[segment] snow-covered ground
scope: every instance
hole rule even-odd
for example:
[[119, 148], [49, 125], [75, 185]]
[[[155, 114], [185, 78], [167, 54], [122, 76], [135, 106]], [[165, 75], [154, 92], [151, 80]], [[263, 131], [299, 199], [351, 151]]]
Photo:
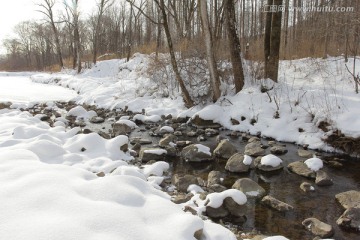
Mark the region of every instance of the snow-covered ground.
[[[110, 109], [119, 108], [141, 113], [143, 108], [147, 115], [171, 114], [175, 116], [184, 116], [193, 117], [198, 115], [205, 119], [219, 123], [226, 128], [274, 138], [277, 140], [309, 145], [310, 148], [333, 150], [321, 140], [335, 129], [339, 129], [347, 136], [360, 137], [360, 95], [355, 93], [352, 77], [346, 70], [344, 59], [340, 57], [324, 59], [304, 59], [288, 61], [282, 61], [280, 65], [279, 82], [275, 84], [268, 80], [251, 80], [253, 71], [248, 61], [246, 65], [246, 81], [245, 88], [238, 94], [233, 94], [233, 85], [223, 84], [222, 88], [227, 94], [214, 104], [198, 105], [189, 110], [185, 108], [179, 92], [172, 89], [172, 95], [164, 97], [164, 86], [158, 84], [159, 80], [154, 82], [147, 73], [150, 59], [149, 55], [136, 54], [128, 63], [123, 59], [98, 62], [96, 66], [78, 75], [63, 72], [58, 74], [38, 74], [32, 76], [33, 81], [44, 83], [54, 83], [79, 91], [79, 96], [75, 98], [76, 102], [91, 104]], [[322, 120], [331, 124], [330, 131], [326, 133], [317, 127]], [[261, 85], [271, 89], [268, 94], [261, 91]], [[354, 59], [350, 58], [347, 64], [350, 70]], [[174, 80], [170, 79], [168, 83], [169, 88], [174, 85]], [[231, 119], [237, 120], [239, 124], [233, 126]], [[356, 69], [360, 70], [360, 60], [357, 60]], [[157, 74], [157, 78], [161, 78], [161, 74]], [[194, 92], [194, 88], [189, 91]]]

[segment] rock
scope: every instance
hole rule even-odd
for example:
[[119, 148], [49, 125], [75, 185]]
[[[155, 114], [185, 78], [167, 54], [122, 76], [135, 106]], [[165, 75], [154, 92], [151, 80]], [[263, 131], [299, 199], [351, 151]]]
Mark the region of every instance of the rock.
[[183, 148], [183, 150], [181, 152], [181, 156], [185, 159], [190, 162], [199, 162], [203, 161], [212, 160], [210, 150], [210, 148], [200, 144], [193, 144]]
[[233, 184], [232, 188], [243, 192], [247, 197], [252, 198], [259, 198], [265, 195], [265, 190], [257, 183], [251, 179], [247, 178], [241, 178], [243, 179], [239, 179]]
[[151, 140], [142, 138], [140, 137], [137, 137], [130, 139], [130, 143], [133, 144], [137, 144], [137, 143], [141, 145], [151, 144], [152, 142]]
[[211, 128], [206, 128], [205, 131], [205, 135], [209, 137], [214, 136], [219, 134], [219, 131], [215, 129]]
[[[203, 235], [203, 229], [201, 229], [197, 230], [194, 234], [194, 238], [198, 240], [200, 240], [204, 238]], [[195, 210], [195, 214], [192, 215], [197, 215]]]
[[178, 141], [175, 143], [177, 147], [182, 148], [187, 146], [193, 143], [190, 141]]
[[350, 207], [342, 214], [336, 222], [339, 226], [357, 231], [360, 231], [360, 208], [354, 208]]
[[275, 146], [276, 146], [276, 142], [274, 141], [268, 141], [268, 145], [272, 147]]
[[128, 144], [126, 143], [122, 145], [121, 144], [120, 149], [121, 151], [126, 152], [128, 151]]
[[190, 185], [194, 184], [198, 185], [198, 182], [197, 177], [196, 177], [192, 175], [188, 175], [180, 176], [177, 174], [176, 174], [172, 177], [172, 181], [175, 186], [176, 187], [178, 191], [186, 193], [188, 188]]
[[96, 174], [98, 177], [105, 177], [105, 173], [104, 172], [100, 172]]
[[328, 164], [330, 167], [337, 168], [342, 168], [343, 166], [343, 164], [337, 161], [331, 160], [333, 161], [329, 161]]
[[171, 198], [171, 201], [177, 204], [179, 204], [184, 203], [188, 201], [192, 198], [193, 194], [189, 193], [188, 194], [182, 193], [180, 193], [176, 195]]
[[189, 131], [191, 132], [187, 132], [186, 135], [189, 137], [196, 137], [197, 135], [197, 133], [193, 131]]
[[224, 186], [219, 184], [214, 184], [209, 186], [208, 185], [208, 190], [210, 193], [215, 192], [222, 192], [228, 189]]
[[[265, 150], [263, 149], [260, 141], [258, 140], [253, 140], [245, 146], [245, 152], [243, 152], [247, 155], [253, 156], [254, 157], [261, 156], [265, 154]], [[251, 139], [255, 139], [255, 137], [254, 137], [249, 140], [250, 141]]]
[[248, 172], [250, 168], [250, 165], [248, 165], [244, 164], [244, 155], [239, 153], [236, 153], [230, 157], [227, 162], [225, 168], [228, 171], [236, 173]]
[[225, 174], [224, 174], [219, 171], [211, 171], [210, 173], [209, 171], [207, 182], [207, 186], [210, 186], [216, 184], [222, 184], [223, 181], [225, 177]]
[[298, 149], [298, 152], [297, 152], [299, 156], [305, 158], [309, 158], [313, 157], [314, 153], [307, 150], [302, 149]]
[[170, 143], [174, 143], [173, 144], [172, 148], [175, 144], [174, 142], [176, 142], [177, 138], [176, 136], [172, 134], [169, 134], [167, 135], [159, 141], [159, 146], [163, 148], [168, 147]]
[[267, 155], [262, 157], [260, 157], [256, 158], [254, 162], [256, 168], [257, 168], [262, 171], [268, 172], [275, 171], [279, 170], [283, 168], [283, 163], [281, 159], [274, 155], [270, 154]]
[[315, 172], [314, 172], [310, 169], [307, 166], [304, 162], [300, 161], [298, 161], [288, 164], [288, 169], [292, 172], [298, 175], [303, 176], [309, 178], [315, 178]]
[[104, 118], [96, 116], [95, 116], [91, 118], [90, 121], [92, 123], [96, 124], [103, 123], [105, 121]]
[[306, 226], [304, 227], [313, 233], [313, 234], [322, 238], [326, 238], [331, 237], [334, 233], [332, 226], [321, 221], [315, 218], [306, 218], [302, 223], [303, 226]]
[[208, 206], [206, 206], [206, 212], [205, 212], [208, 217], [213, 218], [222, 218], [228, 216], [230, 214], [228, 210], [226, 209], [224, 205], [219, 206], [221, 207], [215, 208]]
[[321, 170], [320, 170], [316, 172], [316, 177], [315, 181], [316, 185], [321, 186], [328, 186], [333, 185], [333, 181], [332, 180], [328, 175], [327, 173]]
[[261, 201], [264, 204], [278, 211], [283, 212], [293, 210], [293, 208], [292, 206], [277, 199], [271, 196], [267, 195], [268, 196], [263, 197]]
[[308, 192], [315, 191], [315, 189], [311, 184], [307, 182], [303, 182], [300, 186], [300, 189], [304, 191], [304, 192]]
[[10, 106], [13, 104], [10, 102], [0, 102], [0, 111], [1, 109], [10, 108]]
[[256, 142], [260, 142], [261, 145], [261, 141], [260, 138], [256, 137], [251, 137], [248, 139], [248, 143]]
[[223, 204], [225, 207], [229, 212], [232, 216], [241, 217], [245, 215], [246, 211], [246, 205], [240, 205], [234, 201], [231, 197], [228, 197], [224, 199]]
[[139, 157], [140, 158], [142, 162], [147, 162], [151, 160], [154, 160], [159, 161], [164, 160], [165, 156], [167, 155], [167, 151], [163, 149], [157, 148], [144, 148], [140, 150]]
[[171, 146], [166, 146], [168, 147], [165, 147], [166, 152], [167, 150], [167, 156], [173, 157], [177, 156], [177, 150], [176, 148]]
[[286, 148], [286, 147], [279, 145], [274, 145], [276, 146], [273, 146], [270, 148], [270, 152], [273, 154], [277, 155], [281, 155], [286, 153], [289, 151]]
[[233, 126], [234, 125], [238, 125], [241, 123], [239, 121], [233, 118], [230, 119], [230, 120]]
[[102, 131], [99, 131], [98, 134], [105, 139], [109, 139], [112, 137], [110, 135]]
[[215, 123], [211, 120], [207, 120], [201, 119], [197, 114], [191, 121], [192, 123], [196, 125], [200, 128], [220, 128], [221, 126], [220, 124], [216, 123]]
[[113, 126], [113, 131], [116, 135], [120, 135], [124, 134], [131, 133], [131, 132], [133, 128], [125, 123], [114, 123]]
[[201, 135], [197, 137], [197, 140], [198, 142], [205, 141], [207, 140], [204, 135]]
[[352, 208], [360, 208], [360, 191], [351, 190], [349, 191], [340, 193], [335, 195], [336, 200], [341, 204], [343, 208], [347, 209]]
[[214, 155], [219, 157], [222, 158], [229, 158], [237, 152], [237, 151], [234, 145], [233, 145], [226, 139], [222, 140], [221, 140], [219, 144], [217, 146], [213, 152]]
[[180, 131], [175, 131], [174, 134], [176, 136], [182, 136], [184, 134]]

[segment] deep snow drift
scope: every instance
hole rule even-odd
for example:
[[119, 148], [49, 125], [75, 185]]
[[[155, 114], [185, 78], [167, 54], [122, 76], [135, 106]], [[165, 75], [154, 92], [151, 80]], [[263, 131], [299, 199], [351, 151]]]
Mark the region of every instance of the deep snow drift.
[[[68, 130], [60, 126], [52, 128], [47, 124], [25, 112], [4, 109], [0, 111], [0, 186], [0, 212], [0, 234], [3, 239], [70, 240], [91, 240], [104, 239], [108, 240], [179, 239], [187, 240], [194, 239], [195, 232], [202, 229], [205, 239], [219, 240], [224, 239], [236, 239], [234, 235], [227, 229], [184, 212], [181, 207], [170, 201], [170, 196], [155, 188], [154, 176], [160, 177], [170, 166], [164, 162], [158, 162], [143, 169], [132, 166], [126, 162], [133, 158], [120, 150], [120, 146], [129, 142], [126, 136], [121, 136], [107, 141], [96, 134], [77, 134], [79, 129]], [[101, 178], [95, 175], [99, 172], [103, 172], [107, 175]], [[114, 172], [108, 173], [115, 168]]]
[[[333, 150], [321, 140], [337, 128], [348, 136], [360, 137], [360, 97], [355, 92], [352, 77], [346, 70], [344, 61], [342, 57], [323, 59], [304, 59], [288, 61], [282, 61], [280, 65], [279, 82], [275, 84], [268, 80], [252, 80], [253, 71], [250, 62], [246, 62], [245, 68], [246, 82], [244, 89], [238, 94], [233, 94], [233, 85], [222, 84], [222, 89], [229, 94], [222, 97], [217, 103], [204, 106], [199, 105], [191, 109], [185, 108], [179, 92], [172, 89], [170, 97], [164, 97], [164, 86], [159, 84], [160, 80], [154, 81], [154, 73], [151, 80], [147, 71], [151, 59], [148, 55], [136, 54], [126, 63], [124, 59], [99, 62], [91, 69], [84, 70], [83, 74], [77, 75], [68, 73], [50, 74], [38, 74], [31, 77], [36, 82], [57, 84], [76, 90], [81, 94], [73, 100], [80, 104], [85, 103], [111, 109], [118, 108], [125, 109], [135, 112], [140, 112], [144, 109], [148, 118], [153, 115], [170, 114], [174, 116], [191, 117], [198, 115], [204, 119], [219, 123], [228, 129], [246, 132], [274, 138], [279, 141], [293, 142], [299, 144], [305, 144], [312, 148]], [[329, 131], [325, 132], [317, 127], [322, 121], [331, 124]], [[261, 85], [271, 89], [268, 94], [261, 91]], [[354, 59], [350, 58], [347, 64], [350, 70]], [[169, 88], [175, 84], [172, 78], [168, 83]], [[233, 126], [231, 119], [236, 120], [240, 123]], [[360, 61], [357, 60], [356, 69], [360, 69]], [[161, 78], [166, 76], [159, 73], [155, 77]], [[196, 87], [189, 89], [193, 93]]]

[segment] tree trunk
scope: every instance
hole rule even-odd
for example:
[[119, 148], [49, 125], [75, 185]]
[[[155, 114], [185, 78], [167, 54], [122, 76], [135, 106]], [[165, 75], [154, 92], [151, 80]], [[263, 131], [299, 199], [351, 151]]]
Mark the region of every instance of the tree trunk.
[[190, 96], [188, 91], [185, 86], [184, 82], [181, 76], [178, 68], [174, 50], [171, 36], [170, 31], [168, 24], [166, 11], [165, 7], [164, 0], [155, 0], [158, 4], [162, 14], [163, 21], [163, 25], [168, 45], [171, 61], [171, 63], [176, 79], [180, 86], [182, 93], [184, 101], [186, 107], [190, 108], [190, 107], [194, 106], [194, 104]]
[[237, 34], [236, 27], [236, 19], [234, 5], [234, 0], [225, 0], [225, 13], [227, 29], [229, 43], [230, 53], [234, 77], [235, 90], [237, 94], [242, 89], [244, 85], [244, 76], [242, 63], [241, 56], [241, 51], [240, 42]]
[[209, 69], [211, 84], [212, 82], [213, 94], [213, 100], [214, 102], [218, 100], [219, 99], [221, 95], [220, 88], [220, 82], [215, 58], [213, 49], [213, 45], [211, 31], [208, 18], [207, 4], [207, 0], [199, 0], [200, 6], [200, 12], [203, 25], [203, 29], [205, 37], [205, 41], [207, 60]]
[[[270, 47], [270, 43], [271, 43], [270, 39], [271, 33], [272, 15], [272, 12], [268, 11], [266, 14], [265, 25], [264, 45], [264, 58], [265, 78], [268, 78], [269, 68]], [[267, 6], [271, 6], [273, 4], [273, 0], [268, 0], [267, 2]]]

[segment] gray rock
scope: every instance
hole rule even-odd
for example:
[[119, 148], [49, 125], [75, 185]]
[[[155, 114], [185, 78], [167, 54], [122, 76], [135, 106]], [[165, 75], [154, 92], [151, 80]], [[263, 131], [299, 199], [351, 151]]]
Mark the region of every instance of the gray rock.
[[332, 226], [321, 221], [315, 218], [306, 218], [302, 223], [303, 226], [306, 226], [304, 227], [313, 233], [313, 234], [322, 238], [326, 238], [331, 237], [334, 233]]
[[96, 116], [95, 116], [91, 118], [90, 121], [92, 123], [96, 124], [103, 123], [105, 121], [104, 118]]
[[222, 184], [223, 180], [224, 180], [225, 174], [224, 174], [219, 171], [211, 171], [210, 173], [209, 171], [207, 182], [207, 186], [210, 186], [216, 184]]
[[332, 180], [327, 173], [321, 170], [318, 170], [316, 173], [316, 177], [315, 181], [316, 185], [321, 186], [328, 186], [333, 185], [333, 181]]
[[259, 198], [265, 195], [265, 190], [257, 183], [251, 179], [247, 178], [241, 178], [243, 179], [239, 179], [233, 184], [232, 188], [243, 192], [247, 197], [252, 198]]
[[224, 186], [219, 184], [214, 184], [209, 186], [208, 185], [208, 190], [210, 193], [215, 192], [222, 192], [228, 189]]
[[[167, 154], [166, 150], [158, 148], [144, 148], [140, 150], [139, 157], [140, 158], [142, 162], [147, 162], [151, 160], [155, 160], [158, 161], [164, 160], [164, 159]], [[158, 152], [161, 153], [161, 154], [156, 153]]]
[[226, 139], [222, 140], [221, 140], [219, 144], [217, 146], [213, 152], [214, 155], [219, 157], [222, 158], [229, 158], [237, 152], [237, 151], [234, 145], [233, 145]]
[[310, 183], [306, 182], [304, 182], [300, 185], [300, 189], [305, 192], [310, 192], [315, 191], [314, 185], [313, 187]]
[[302, 149], [298, 149], [298, 152], [297, 152], [299, 156], [305, 158], [309, 158], [313, 157], [314, 153], [307, 150]]
[[211, 153], [209, 154], [204, 152], [199, 149], [199, 145], [197, 144], [193, 144], [183, 148], [183, 150], [181, 152], [181, 156], [185, 159], [190, 162], [198, 162], [212, 160]]
[[174, 144], [176, 144], [176, 146], [182, 148], [187, 146], [193, 143], [190, 141], [178, 141]]
[[275, 171], [279, 170], [283, 168], [283, 163], [280, 163], [278, 166], [274, 167], [269, 165], [265, 165], [261, 164], [261, 161], [262, 157], [258, 157], [254, 160], [254, 164], [256, 168], [262, 171], [267, 172]]
[[248, 139], [248, 143], [256, 142], [260, 142], [260, 138], [256, 137], [251, 137]]
[[225, 169], [228, 171], [236, 173], [248, 172], [250, 168], [250, 165], [246, 165], [243, 163], [244, 157], [244, 155], [239, 153], [236, 153], [229, 158], [226, 164]]
[[193, 131], [189, 131], [191, 132], [187, 132], [186, 135], [189, 137], [196, 137], [197, 135], [197, 133]]
[[229, 212], [232, 216], [241, 217], [245, 215], [246, 211], [246, 205], [240, 205], [234, 201], [231, 197], [228, 197], [224, 199], [223, 204], [225, 207]]
[[174, 143], [176, 142], [177, 138], [175, 135], [171, 134], [167, 134], [166, 136], [162, 138], [159, 142], [159, 146], [163, 148], [168, 147], [171, 142]]
[[142, 145], [150, 144], [153, 142], [149, 139], [145, 139], [140, 137], [137, 137], [130, 139], [130, 143], [132, 144], [136, 144], [138, 143]]
[[263, 197], [261, 201], [263, 204], [268, 206], [278, 211], [283, 212], [293, 210], [293, 206], [290, 205], [275, 198], [271, 196], [267, 195], [268, 196]]
[[174, 134], [176, 136], [182, 136], [184, 134], [180, 131], [175, 131]]
[[281, 155], [286, 153], [289, 151], [286, 148], [286, 147], [279, 145], [274, 145], [276, 146], [273, 146], [270, 148], [270, 152], [273, 154], [277, 155]]
[[211, 128], [206, 128], [205, 131], [205, 135], [211, 137], [209, 136], [214, 136], [219, 134], [219, 131], [215, 129]]
[[298, 175], [303, 176], [309, 178], [315, 178], [315, 172], [314, 172], [310, 169], [307, 166], [304, 162], [300, 161], [296, 161], [296, 162], [291, 163], [288, 165], [288, 169], [292, 172]]
[[265, 155], [265, 150], [263, 148], [259, 147], [253, 147], [255, 148], [250, 148], [246, 149], [244, 153], [247, 155], [255, 157]]
[[177, 204], [179, 204], [184, 203], [188, 201], [192, 198], [193, 194], [189, 193], [188, 194], [182, 193], [180, 193], [176, 195], [171, 198], [171, 201]]
[[335, 195], [336, 200], [341, 204], [343, 208], [347, 209], [352, 208], [360, 208], [360, 191], [351, 190], [349, 191], [340, 193]]
[[113, 132], [117, 135], [125, 134], [133, 132], [132, 131], [132, 127], [129, 126], [123, 123], [114, 123], [113, 126]]
[[339, 226], [357, 231], [360, 231], [360, 208], [354, 208], [350, 207], [352, 208], [348, 208], [339, 218], [336, 222]]
[[208, 217], [213, 218], [222, 218], [228, 216], [230, 214], [228, 210], [226, 209], [224, 205], [219, 206], [221, 207], [215, 208], [208, 206], [206, 206], [206, 211], [205, 213]]
[[173, 184], [174, 184], [178, 191], [186, 193], [189, 186], [193, 184], [199, 185], [198, 184], [198, 182], [197, 177], [196, 177], [192, 175], [187, 175], [181, 176], [177, 174], [175, 174], [174, 176], [173, 174], [172, 180]]

